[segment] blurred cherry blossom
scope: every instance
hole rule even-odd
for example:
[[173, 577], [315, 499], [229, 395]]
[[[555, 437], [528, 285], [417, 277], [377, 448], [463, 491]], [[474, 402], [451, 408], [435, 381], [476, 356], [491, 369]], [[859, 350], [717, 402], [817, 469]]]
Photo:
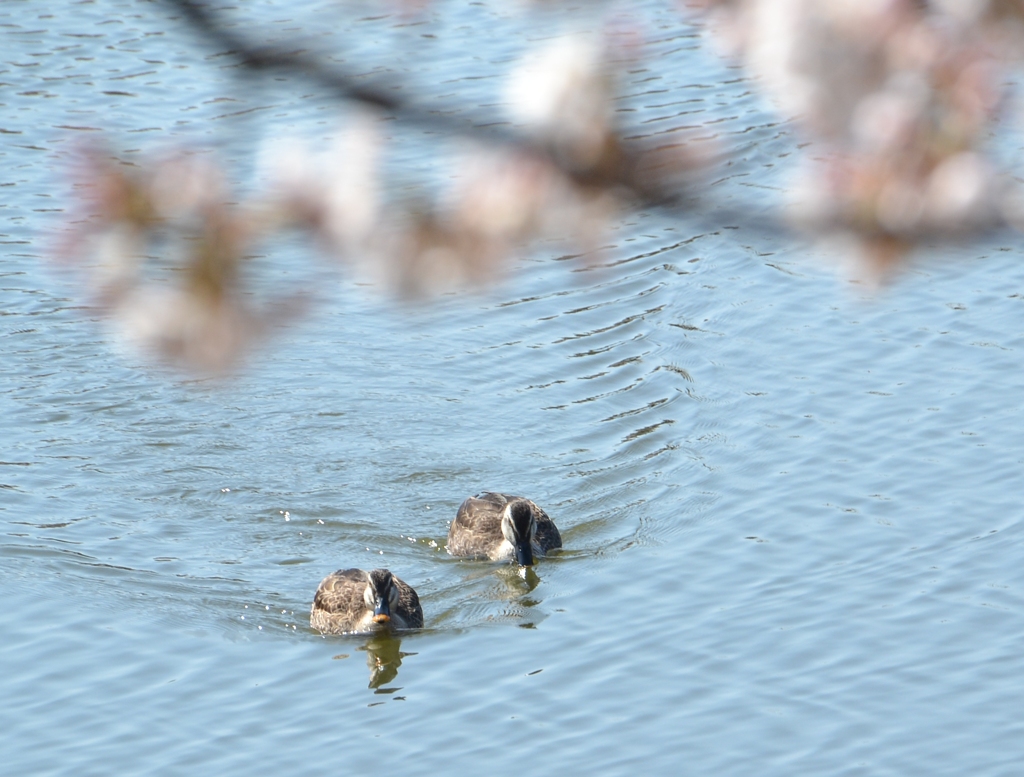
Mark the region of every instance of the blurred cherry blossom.
[[923, 3], [916, 0], [737, 0], [707, 3], [729, 45], [757, 72], [782, 114], [795, 117], [815, 150], [798, 190], [795, 216], [804, 226], [820, 232], [846, 231], [860, 243], [867, 273], [879, 279], [899, 265], [920, 239], [995, 226], [1003, 219], [1011, 185], [987, 160], [982, 150], [1003, 96], [1004, 65], [1010, 39], [1020, 43], [1024, 4], [963, 0]]
[[[165, 359], [204, 371], [223, 371], [305, 304], [302, 292], [260, 299], [248, 282], [260, 264], [251, 260], [258, 246], [286, 234], [305, 239], [328, 263], [409, 297], [491, 284], [538, 240], [573, 240], [582, 254], [597, 245], [608, 221], [631, 208], [660, 208], [667, 217], [684, 217], [692, 203], [703, 202], [700, 172], [730, 151], [697, 142], [683, 130], [667, 135], [629, 132], [617, 122], [620, 74], [643, 58], [645, 33], [626, 4], [595, 4], [591, 18], [610, 8], [595, 32], [548, 35], [514, 62], [498, 99], [512, 126], [488, 135], [460, 118], [450, 120], [372, 88], [357, 90], [346, 80], [315, 71], [350, 102], [345, 118], [312, 145], [298, 138], [271, 140], [258, 151], [256, 191], [237, 202], [212, 154], [181, 151], [126, 163], [97, 148], [86, 154], [78, 184], [90, 216], [71, 228], [61, 254], [86, 268], [94, 298], [127, 337]], [[717, 39], [747, 66], [784, 118], [792, 118], [804, 137], [803, 172], [791, 191], [790, 210], [796, 222], [814, 235], [856, 246], [861, 272], [878, 282], [900, 267], [920, 242], [1008, 225], [1024, 228], [1024, 195], [985, 153], [992, 126], [1007, 102], [1007, 68], [1020, 63], [1024, 40], [1024, 0], [706, 0], [679, 4], [682, 15], [699, 8]], [[410, 181], [392, 160], [394, 127], [428, 123], [437, 139], [436, 181]], [[168, 0], [191, 11], [196, 23], [216, 36], [215, 22], [188, 0]], [[402, 15], [434, 13], [428, 0], [396, 1]], [[249, 54], [299, 69], [287, 51]], [[710, 208], [698, 216], [713, 221]]]
[[240, 272], [244, 253], [267, 229], [267, 224], [245, 208], [227, 204], [228, 193], [219, 169], [207, 157], [180, 153], [158, 159], [141, 168], [120, 163], [100, 148], [85, 151], [83, 185], [91, 218], [82, 221], [68, 234], [59, 252], [64, 259], [88, 270], [94, 302], [109, 315], [128, 341], [166, 361], [213, 374], [231, 368], [250, 346], [263, 338], [271, 324], [296, 307], [297, 298], [280, 298], [258, 309], [245, 302], [246, 290]]
[[599, 43], [590, 37], [577, 34], [558, 37], [528, 55], [511, 76], [506, 92], [510, 116], [535, 134], [573, 168], [586, 169], [599, 166], [604, 155], [610, 153], [615, 137], [611, 119], [612, 80]]
[[259, 165], [267, 182], [265, 217], [280, 222], [279, 226], [295, 224], [312, 229], [327, 249], [341, 255], [357, 254], [371, 237], [381, 216], [382, 209], [378, 162], [382, 141], [370, 116], [360, 116], [340, 131], [326, 151], [319, 153], [313, 151], [300, 139], [270, 139], [259, 151]]

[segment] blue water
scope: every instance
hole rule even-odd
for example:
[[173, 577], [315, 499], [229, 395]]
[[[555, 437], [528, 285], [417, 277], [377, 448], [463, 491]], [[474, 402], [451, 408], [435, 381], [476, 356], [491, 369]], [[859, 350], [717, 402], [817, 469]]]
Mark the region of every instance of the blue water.
[[[75, 142], [93, 126], [126, 158], [185, 142], [217, 149], [248, 186], [246, 154], [262, 136], [307, 127], [335, 109], [314, 87], [252, 87], [153, 2], [0, 5], [0, 418], [0, 754], [0, 772], [15, 774], [463, 773], [1017, 775], [1024, 750], [1019, 711], [1024, 630], [1021, 514], [1024, 272], [1017, 241], [931, 249], [890, 287], [875, 293], [834, 273], [830, 251], [778, 235], [666, 213], [627, 214], [611, 227], [605, 252], [587, 264], [541, 246], [523, 254], [500, 286], [407, 308], [351, 272], [329, 273], [317, 308], [284, 330], [231, 381], [199, 380], [171, 372], [124, 348], [82, 295], [76, 274], [46, 258], [75, 210], [67, 171]], [[796, 140], [694, 28], [654, 2], [645, 7], [656, 57], [622, 86], [640, 127], [704, 124], [740, 148], [732, 170], [709, 193], [759, 207], [781, 187]], [[356, 28], [367, 60], [397, 50], [425, 26], [451, 60], [429, 60], [413, 76], [453, 93], [468, 113], [483, 105], [533, 28], [510, 10], [452, 4], [427, 14], [424, 26], [394, 15], [350, 24], [351, 6], [265, 3], [248, 10], [271, 31], [309, 30], [329, 9], [342, 41]], [[531, 496], [561, 528], [566, 552], [542, 562], [530, 582], [500, 566], [452, 559], [443, 550], [447, 522], [464, 496], [492, 487]], [[421, 592], [427, 628], [391, 644], [321, 636], [308, 628], [308, 607], [320, 578], [341, 566], [389, 566]], [[252, 272], [267, 285], [307, 271], [307, 247], [273, 245]], [[395, 130], [402, 153], [429, 171], [424, 143]], [[494, 17], [512, 17], [504, 39]]]

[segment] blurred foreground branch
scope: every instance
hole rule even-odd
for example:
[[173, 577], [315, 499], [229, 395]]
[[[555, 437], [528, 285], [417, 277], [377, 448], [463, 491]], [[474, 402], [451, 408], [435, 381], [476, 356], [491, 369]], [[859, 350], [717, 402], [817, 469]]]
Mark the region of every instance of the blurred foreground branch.
[[[1024, 224], [1024, 203], [1017, 181], [997, 168], [984, 151], [995, 121], [1007, 109], [1006, 74], [1024, 50], [1024, 0], [830, 0], [708, 0], [701, 9], [720, 42], [749, 66], [786, 116], [793, 116], [814, 150], [790, 202], [775, 204], [773, 221], [718, 205], [701, 191], [701, 174], [730, 153], [687, 135], [627, 140], [613, 108], [623, 57], [614, 64], [607, 39], [574, 33], [545, 41], [519, 63], [504, 91], [508, 123], [472, 121], [400, 96], [399, 84], [347, 73], [296, 46], [256, 43], [199, 0], [164, 0], [221, 52], [227, 51], [252, 73], [285, 73], [327, 89], [341, 103], [363, 107], [372, 113], [338, 134], [332, 150], [318, 156], [297, 147], [274, 152], [270, 187], [250, 200], [231, 207], [222, 174], [193, 155], [173, 154], [136, 171], [118, 164], [100, 149], [89, 153], [85, 172], [97, 216], [68, 241], [93, 246], [102, 258], [97, 284], [99, 302], [163, 356], [211, 371], [225, 368], [278, 317], [292, 315], [301, 301], [285, 297], [257, 310], [245, 305], [240, 261], [253, 246], [286, 228], [306, 234], [327, 253], [391, 283], [405, 295], [491, 280], [508, 258], [530, 242], [555, 235], [593, 246], [609, 217], [626, 209], [659, 209], [673, 217], [777, 231], [795, 224], [812, 236], [842, 235], [858, 244], [865, 274], [883, 280], [922, 242], [965, 239]], [[374, 115], [449, 137], [470, 138], [450, 189], [412, 202], [390, 197], [379, 159], [387, 148]], [[147, 283], [143, 258], [171, 247], [183, 258], [176, 292]]]

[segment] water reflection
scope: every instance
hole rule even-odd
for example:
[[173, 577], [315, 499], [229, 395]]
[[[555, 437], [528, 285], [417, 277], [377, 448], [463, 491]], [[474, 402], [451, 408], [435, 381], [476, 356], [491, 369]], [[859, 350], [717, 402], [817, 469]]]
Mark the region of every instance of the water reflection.
[[523, 567], [511, 564], [497, 569], [495, 575], [504, 587], [505, 598], [513, 598], [532, 592], [541, 581], [533, 567]]
[[493, 571], [498, 584], [492, 588], [494, 598], [505, 600], [506, 604], [502, 612], [503, 618], [514, 620], [520, 628], [536, 628], [536, 624], [547, 617], [539, 608], [543, 600], [529, 595], [535, 590], [541, 581], [534, 568], [508, 565]]
[[521, 603], [525, 606], [533, 606], [533, 601], [525, 596], [535, 590], [541, 581], [533, 567], [522, 567], [512, 564], [507, 564], [496, 567], [489, 564], [470, 570], [463, 578], [462, 588], [477, 606], [483, 606], [487, 602]]
[[367, 652], [367, 665], [370, 671], [370, 678], [368, 686], [371, 689], [380, 689], [378, 692], [390, 692], [398, 689], [382, 689], [380, 687], [396, 679], [403, 658], [416, 653], [407, 653], [400, 651], [401, 639], [391, 634], [380, 634], [372, 637], [359, 649]]

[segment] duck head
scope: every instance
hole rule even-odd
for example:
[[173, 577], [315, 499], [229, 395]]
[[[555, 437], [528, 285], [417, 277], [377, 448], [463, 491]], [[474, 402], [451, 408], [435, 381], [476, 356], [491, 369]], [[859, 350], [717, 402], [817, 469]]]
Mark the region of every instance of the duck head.
[[373, 623], [382, 626], [391, 625], [391, 608], [397, 604], [399, 596], [398, 590], [394, 583], [392, 573], [385, 569], [376, 569], [368, 573], [368, 584], [364, 592], [364, 601], [368, 609], [373, 611]]
[[533, 541], [536, 525], [534, 514], [528, 502], [523, 499], [516, 499], [508, 503], [502, 515], [501, 530], [504, 537], [513, 547], [513, 556], [517, 564], [524, 567], [528, 567], [534, 565], [533, 546]]

